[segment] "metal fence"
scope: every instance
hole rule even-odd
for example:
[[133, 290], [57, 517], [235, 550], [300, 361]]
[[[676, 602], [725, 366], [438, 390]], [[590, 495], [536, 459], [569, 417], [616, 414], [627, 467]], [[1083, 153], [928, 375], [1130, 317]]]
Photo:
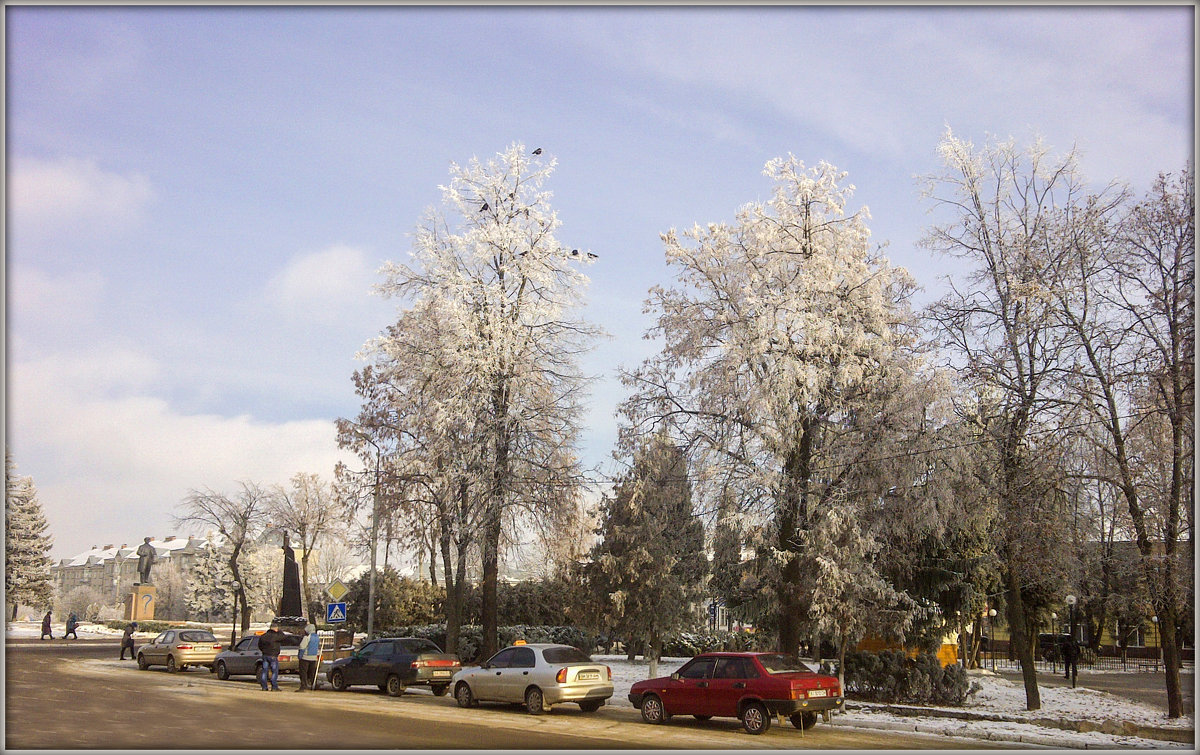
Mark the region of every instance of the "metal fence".
[[[1090, 662], [1085, 662], [1081, 659], [1078, 665], [1080, 670], [1109, 671], [1124, 671], [1161, 673], [1164, 669], [1163, 662], [1153, 658], [1128, 658], [1101, 656]], [[1019, 661], [997, 656], [994, 660], [985, 654], [979, 658], [979, 667], [1001, 671], [1019, 671], [1021, 667]], [[1050, 662], [1037, 659], [1034, 663], [1037, 670], [1043, 672], [1062, 673], [1066, 670], [1061, 662]], [[1182, 664], [1183, 668], [1189, 670], [1193, 668], [1193, 662], [1188, 661]]]

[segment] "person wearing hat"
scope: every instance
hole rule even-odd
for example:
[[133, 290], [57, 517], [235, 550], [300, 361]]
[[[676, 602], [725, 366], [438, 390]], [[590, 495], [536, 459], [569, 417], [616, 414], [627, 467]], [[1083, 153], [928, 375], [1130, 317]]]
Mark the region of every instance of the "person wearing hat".
[[134, 645], [133, 634], [136, 630], [138, 626], [136, 622], [131, 622], [124, 631], [121, 648], [120, 659], [124, 661], [126, 648], [130, 651], [131, 660], [136, 660], [136, 655]]
[[299, 653], [299, 669], [300, 685], [296, 692], [315, 689], [317, 667], [320, 659], [320, 639], [314, 624], [310, 623], [305, 626], [305, 635], [301, 643]]
[[279, 691], [278, 681], [279, 671], [279, 655], [284, 633], [279, 630], [278, 622], [273, 622], [268, 630], [259, 636], [259, 647], [262, 657], [261, 671], [259, 680], [263, 691]]

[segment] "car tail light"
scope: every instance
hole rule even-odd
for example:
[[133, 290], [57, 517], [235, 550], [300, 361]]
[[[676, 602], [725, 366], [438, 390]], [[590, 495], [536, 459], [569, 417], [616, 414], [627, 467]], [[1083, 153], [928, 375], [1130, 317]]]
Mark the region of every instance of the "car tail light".
[[567, 670], [566, 668], [561, 668], [557, 673], [555, 679], [557, 683], [562, 684], [566, 682]]
[[607, 676], [608, 680], [611, 682], [613, 677], [612, 676], [612, 671], [611, 667], [606, 666]]
[[176, 646], [177, 651], [178, 650], [190, 650], [194, 649], [194, 646], [190, 645], [185, 645], [181, 644]]
[[792, 700], [796, 700], [803, 699], [807, 696], [804, 690], [799, 688], [793, 687], [791, 690], [791, 694], [790, 696]]
[[214, 644], [213, 646], [213, 650], [218, 650], [218, 651], [222, 649], [222, 646], [219, 644]]

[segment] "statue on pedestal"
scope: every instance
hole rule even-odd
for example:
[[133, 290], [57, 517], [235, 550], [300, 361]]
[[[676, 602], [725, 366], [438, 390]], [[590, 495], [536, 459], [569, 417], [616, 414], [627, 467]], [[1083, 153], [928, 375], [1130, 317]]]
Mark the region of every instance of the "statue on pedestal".
[[283, 534], [283, 546], [284, 556], [282, 594], [280, 602], [278, 616], [283, 617], [302, 617], [304, 612], [299, 572], [294, 551], [290, 545], [286, 530]]
[[144, 543], [137, 548], [138, 562], [137, 568], [140, 578], [139, 584], [151, 584], [150, 579], [151, 569], [155, 560], [155, 549], [150, 543], [151, 537], [144, 537]]

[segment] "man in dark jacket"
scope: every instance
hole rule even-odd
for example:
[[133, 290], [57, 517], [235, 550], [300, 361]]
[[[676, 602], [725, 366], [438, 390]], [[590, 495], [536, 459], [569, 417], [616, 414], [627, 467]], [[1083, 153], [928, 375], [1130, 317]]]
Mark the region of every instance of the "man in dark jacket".
[[1078, 668], [1077, 667], [1077, 662], [1080, 655], [1080, 650], [1073, 636], [1068, 638], [1063, 642], [1062, 649], [1062, 654], [1064, 662], [1065, 678], [1070, 679], [1073, 687], [1075, 687]]
[[127, 648], [130, 653], [131, 659], [136, 659], [133, 635], [138, 626], [136, 622], [131, 622], [124, 631], [122, 639], [120, 659], [125, 660], [125, 652]]
[[279, 655], [281, 644], [284, 634], [278, 630], [278, 625], [273, 623], [268, 630], [259, 636], [259, 649], [262, 655], [261, 675], [259, 679], [262, 690], [279, 691], [278, 681], [279, 669]]

